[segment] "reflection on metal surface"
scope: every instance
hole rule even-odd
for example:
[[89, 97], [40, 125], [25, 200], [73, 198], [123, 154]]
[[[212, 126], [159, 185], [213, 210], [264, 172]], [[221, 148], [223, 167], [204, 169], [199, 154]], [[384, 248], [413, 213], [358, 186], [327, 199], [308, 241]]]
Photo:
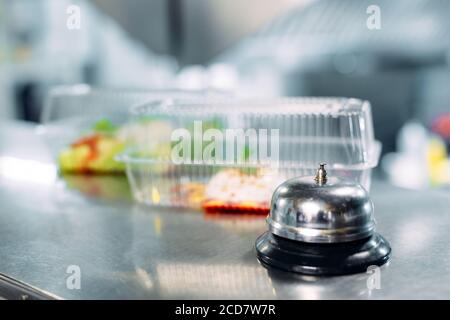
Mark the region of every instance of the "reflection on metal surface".
[[208, 221], [212, 221], [216, 224], [231, 232], [235, 233], [258, 232], [260, 231], [265, 222], [266, 215], [246, 213], [241, 214], [233, 213], [211, 213], [207, 212], [209, 213], [204, 213], [204, 218]]
[[[397, 236], [399, 242], [406, 244], [401, 247], [402, 253], [406, 254], [410, 254], [413, 252], [419, 252], [428, 249], [433, 240], [433, 236], [436, 235], [437, 231], [430, 228], [432, 221], [428, 223], [425, 222], [423, 217], [419, 218], [411, 219], [410, 221], [406, 221], [402, 227], [398, 229]], [[430, 219], [424, 218], [428, 221]]]
[[161, 197], [159, 192], [157, 188], [153, 187], [152, 188], [151, 196], [152, 200], [152, 204], [153, 202], [156, 206], [157, 205], [160, 203]]
[[143, 269], [138, 267], [137, 269], [136, 267], [136, 274], [141, 284], [147, 289], [153, 289], [154, 285], [153, 281], [150, 275]]
[[161, 290], [166, 297], [175, 296], [175, 297], [186, 296], [195, 296], [199, 294], [199, 288], [202, 288], [201, 293], [209, 298], [217, 298], [224, 299], [238, 297], [256, 298], [255, 292], [258, 298], [274, 298], [273, 293], [273, 288], [270, 279], [268, 278], [265, 270], [256, 265], [252, 266], [248, 266], [239, 264], [219, 264], [185, 263], [162, 263], [157, 265], [156, 270]]
[[70, 174], [65, 174], [60, 177], [65, 182], [65, 186], [69, 189], [78, 191], [86, 196], [95, 198], [113, 200], [121, 200], [126, 201], [131, 200], [131, 196], [128, 182], [125, 176], [119, 175], [92, 175]]
[[[359, 274], [352, 276], [330, 277], [319, 277], [307, 275], [294, 274], [276, 270], [268, 270], [268, 275], [272, 281], [276, 295], [278, 299], [288, 299], [309, 300], [326, 299], [330, 297], [337, 297], [340, 295], [340, 291], [343, 290], [350, 292], [353, 298], [367, 298], [369, 293], [367, 289], [366, 282], [368, 276], [365, 274]], [[340, 285], [338, 289], [333, 284], [339, 281]]]
[[156, 216], [154, 219], [154, 226], [155, 234], [159, 236], [161, 235], [163, 222], [160, 216]]
[[32, 183], [48, 185], [51, 185], [55, 183], [57, 175], [57, 172], [55, 166], [50, 164], [32, 160], [24, 160], [24, 159], [6, 156], [2, 156], [0, 159], [0, 175], [7, 179]]

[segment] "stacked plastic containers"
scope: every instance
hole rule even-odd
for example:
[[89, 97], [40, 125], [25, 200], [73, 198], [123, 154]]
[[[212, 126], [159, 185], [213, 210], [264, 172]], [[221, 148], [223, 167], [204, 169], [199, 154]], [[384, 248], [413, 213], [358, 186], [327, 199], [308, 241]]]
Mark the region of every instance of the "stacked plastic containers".
[[313, 174], [319, 163], [326, 163], [329, 174], [356, 181], [370, 189], [371, 170], [378, 164], [381, 145], [374, 137], [370, 102], [345, 98], [281, 98], [270, 100], [208, 99], [192, 100], [168, 100], [141, 104], [131, 108], [132, 117], [129, 130], [132, 147], [117, 158], [126, 165], [126, 172], [136, 201], [151, 205], [202, 208], [208, 211], [243, 211], [268, 212], [272, 192], [281, 182], [293, 177]]
[[57, 158], [63, 149], [80, 139], [94, 133], [96, 125], [102, 129], [109, 129], [113, 127], [122, 127], [128, 123], [130, 106], [139, 104], [170, 100], [204, 98], [212, 96], [225, 96], [225, 93], [210, 91], [159, 90], [136, 90], [124, 89], [120, 90], [106, 89], [94, 89], [87, 85], [82, 84], [78, 85], [55, 87], [49, 94], [43, 111], [41, 115], [41, 125], [37, 130], [44, 138], [52, 155]]

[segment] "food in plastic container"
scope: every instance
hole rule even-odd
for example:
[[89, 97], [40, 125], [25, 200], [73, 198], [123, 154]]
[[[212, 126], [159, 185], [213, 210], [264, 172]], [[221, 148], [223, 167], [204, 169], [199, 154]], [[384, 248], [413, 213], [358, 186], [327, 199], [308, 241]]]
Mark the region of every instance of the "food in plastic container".
[[284, 181], [283, 177], [274, 170], [270, 171], [267, 169], [259, 168], [253, 175], [247, 173], [243, 170], [235, 169], [225, 169], [212, 176], [206, 187], [202, 207], [206, 212], [226, 211], [230, 212], [237, 211], [268, 213], [270, 206], [270, 199], [272, 194], [276, 187]]
[[[233, 211], [252, 211], [267, 212], [271, 193], [278, 183], [293, 177], [314, 174], [318, 163], [326, 162], [329, 174], [355, 181], [370, 189], [371, 169], [377, 165], [382, 145], [374, 139], [370, 102], [346, 98], [282, 98], [265, 101], [230, 99], [207, 99], [194, 103], [182, 103], [162, 104], [158, 106], [144, 104], [133, 109], [135, 117], [152, 117], [171, 124], [172, 128], [180, 129], [191, 138], [188, 150], [189, 156], [184, 158], [184, 162], [174, 161], [172, 153], [157, 156], [148, 154], [150, 144], [145, 141], [117, 157], [124, 162], [135, 200], [151, 205], [202, 208], [206, 210]], [[261, 159], [258, 154], [262, 148], [259, 144], [256, 149], [249, 146], [247, 139], [244, 145], [236, 145], [232, 160], [242, 160], [236, 163], [211, 159], [196, 159], [193, 155], [196, 149], [202, 155], [212, 141], [205, 139], [206, 129], [215, 129], [225, 137], [228, 129], [238, 129], [245, 133], [250, 129], [271, 133], [274, 129], [279, 135], [273, 142], [269, 136], [265, 141], [272, 157], [272, 146], [276, 148], [278, 158]], [[160, 139], [160, 143], [171, 147], [172, 151], [177, 142], [167, 136]], [[229, 149], [223, 144], [220, 148], [225, 158]], [[201, 131], [196, 130], [196, 122], [201, 122]]]
[[152, 140], [158, 141], [158, 135], [165, 135], [173, 130], [168, 123], [154, 119], [142, 119], [138, 123], [130, 122], [129, 115], [130, 106], [147, 102], [159, 102], [167, 100], [186, 99], [192, 99], [212, 95], [220, 95], [219, 92], [171, 90], [155, 90], [151, 91], [139, 90], [121, 90], [93, 89], [86, 85], [56, 87], [51, 91], [41, 117], [42, 126], [37, 131], [44, 136], [50, 151], [55, 158], [62, 172], [99, 174], [112, 173], [124, 173], [125, 164], [115, 161], [116, 156], [129, 146], [136, 144], [148, 144], [148, 155], [160, 154], [164, 146], [167, 152], [168, 146], [150, 145]]
[[61, 151], [58, 156], [58, 163], [62, 172], [73, 173], [88, 173], [92, 174], [107, 173], [120, 173], [124, 172], [125, 168], [124, 164], [116, 160], [116, 156], [124, 151], [127, 146], [141, 143], [143, 138], [151, 135], [153, 143], [149, 143], [147, 155], [152, 156], [159, 156], [170, 153], [170, 145], [158, 143], [160, 136], [169, 134], [172, 130], [169, 124], [157, 120], [144, 122], [136, 124], [125, 124], [116, 128], [108, 119], [102, 119], [94, 125], [93, 131], [86, 134], [82, 134], [80, 138], [75, 141]]
[[123, 164], [115, 160], [116, 155], [123, 151], [125, 145], [121, 141], [111, 136], [99, 134], [94, 134], [80, 139], [64, 150], [59, 154], [58, 161], [60, 169], [64, 172], [79, 173], [119, 173], [124, 171], [124, 167]]

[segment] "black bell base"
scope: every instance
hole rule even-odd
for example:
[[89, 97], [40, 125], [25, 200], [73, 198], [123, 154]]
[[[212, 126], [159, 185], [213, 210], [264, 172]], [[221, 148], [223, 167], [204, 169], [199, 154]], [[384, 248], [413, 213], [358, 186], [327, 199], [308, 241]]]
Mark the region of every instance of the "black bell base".
[[368, 267], [372, 265], [380, 266], [384, 264], [388, 261], [391, 250], [389, 243], [380, 235], [376, 233], [370, 237], [365, 239], [349, 242], [341, 243], [319, 244], [307, 243], [286, 239], [275, 235], [269, 232], [266, 232], [257, 239], [255, 244], [258, 258], [265, 267], [272, 267], [283, 270], [293, 272], [310, 275], [339, 275], [366, 272]]

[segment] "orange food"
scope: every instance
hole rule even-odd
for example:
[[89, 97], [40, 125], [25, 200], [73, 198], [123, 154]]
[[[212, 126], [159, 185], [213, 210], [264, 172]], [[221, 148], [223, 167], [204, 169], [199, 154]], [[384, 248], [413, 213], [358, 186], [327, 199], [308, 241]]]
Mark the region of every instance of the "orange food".
[[84, 174], [89, 173], [101, 174], [108, 173], [122, 173], [124, 170], [124, 165], [115, 160], [116, 155], [123, 151], [124, 147], [124, 143], [112, 135], [96, 133], [88, 136], [82, 137], [60, 152], [58, 159], [59, 166], [62, 172], [73, 173], [80, 173]]
[[80, 164], [79, 171], [85, 173], [86, 173], [90, 172], [89, 165], [90, 162], [94, 160], [99, 156], [98, 148], [98, 144], [99, 140], [103, 137], [99, 134], [93, 134], [95, 135], [84, 137], [82, 138], [72, 144], [71, 145], [72, 148], [75, 148], [83, 146], [87, 146], [89, 149], [89, 154], [84, 160], [82, 164]]
[[192, 206], [198, 207], [200, 203], [204, 200], [204, 191], [205, 187], [204, 184], [199, 183], [195, 183], [189, 182], [191, 183], [186, 183], [178, 185], [171, 189], [172, 198], [172, 202], [176, 204], [188, 204]]

